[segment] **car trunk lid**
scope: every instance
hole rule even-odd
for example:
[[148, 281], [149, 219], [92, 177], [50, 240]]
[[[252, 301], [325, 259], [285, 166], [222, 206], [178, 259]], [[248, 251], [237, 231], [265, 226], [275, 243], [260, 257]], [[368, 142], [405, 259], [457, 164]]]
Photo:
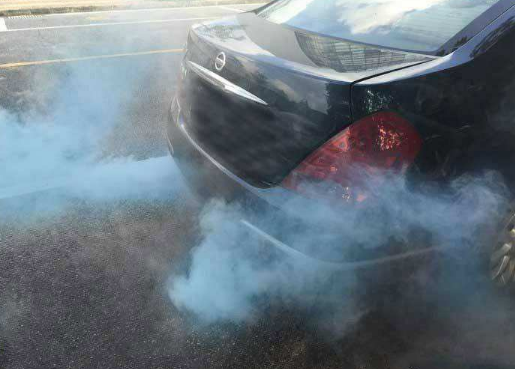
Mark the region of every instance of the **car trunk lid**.
[[183, 66], [179, 97], [184, 126], [191, 138], [209, 155], [227, 169], [254, 186], [264, 188], [276, 185], [309, 154], [336, 133], [342, 130], [352, 122], [350, 103], [350, 86], [357, 81], [428, 60], [428, 56], [381, 49], [303, 32], [271, 23], [250, 12], [236, 16], [196, 26], [191, 30]]

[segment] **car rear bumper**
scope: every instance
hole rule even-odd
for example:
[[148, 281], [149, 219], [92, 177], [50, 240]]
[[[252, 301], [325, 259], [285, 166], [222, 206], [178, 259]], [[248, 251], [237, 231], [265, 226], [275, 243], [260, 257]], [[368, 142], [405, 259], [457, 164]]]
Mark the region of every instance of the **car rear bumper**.
[[[261, 239], [267, 245], [294, 259], [304, 262], [312, 263], [314, 267], [337, 271], [374, 269], [389, 270], [411, 270], [413, 266], [419, 266], [426, 263], [439, 254], [442, 248], [438, 247], [426, 247], [407, 252], [361, 261], [345, 262], [322, 260], [302, 252], [282, 240], [275, 230], [267, 229], [267, 222], [263, 223], [254, 214], [268, 214], [273, 213], [275, 224], [283, 222], [289, 228], [294, 221], [288, 212], [280, 207], [295, 195], [289, 191], [279, 188], [261, 189], [250, 186], [221, 165], [198, 145], [189, 135], [180, 115], [180, 111], [172, 109], [170, 112], [167, 130], [169, 149], [187, 181], [196, 194], [204, 198], [222, 198], [228, 201], [239, 201], [244, 204], [244, 208], [252, 210], [247, 213], [242, 213], [242, 217], [239, 221], [242, 226]], [[301, 227], [310, 226], [302, 223]]]

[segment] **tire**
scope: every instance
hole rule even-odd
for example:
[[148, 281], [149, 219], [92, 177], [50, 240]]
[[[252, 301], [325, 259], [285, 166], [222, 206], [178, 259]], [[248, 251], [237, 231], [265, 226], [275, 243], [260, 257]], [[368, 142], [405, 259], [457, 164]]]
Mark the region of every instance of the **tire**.
[[502, 222], [499, 228], [499, 232], [489, 254], [489, 259], [490, 279], [498, 286], [504, 289], [513, 290], [515, 286], [515, 207], [510, 205], [510, 209], [507, 215]]

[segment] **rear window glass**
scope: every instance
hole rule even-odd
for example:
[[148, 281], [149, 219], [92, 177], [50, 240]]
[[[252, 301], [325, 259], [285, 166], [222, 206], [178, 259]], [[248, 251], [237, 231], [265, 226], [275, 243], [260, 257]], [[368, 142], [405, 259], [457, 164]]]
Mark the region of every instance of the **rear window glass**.
[[283, 24], [326, 35], [379, 46], [424, 52], [434, 52], [499, 0], [280, 0], [261, 10], [257, 14], [274, 23]]

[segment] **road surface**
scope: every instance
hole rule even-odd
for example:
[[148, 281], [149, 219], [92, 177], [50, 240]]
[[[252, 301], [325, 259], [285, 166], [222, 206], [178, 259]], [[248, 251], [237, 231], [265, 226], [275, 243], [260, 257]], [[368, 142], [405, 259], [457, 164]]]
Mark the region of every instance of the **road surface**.
[[[5, 137], [0, 152], [10, 158], [0, 183], [0, 368], [373, 368], [453, 368], [501, 368], [514, 362], [512, 333], [498, 330], [513, 323], [512, 318], [495, 314], [479, 315], [473, 311], [452, 311], [453, 307], [424, 315], [413, 307], [408, 325], [378, 313], [365, 314], [359, 323], [349, 328], [343, 338], [328, 337], [309, 324], [306, 313], [276, 307], [250, 322], [199, 326], [191, 315], [174, 307], [166, 293], [171, 273], [184, 270], [190, 249], [198, 243], [199, 213], [203, 206], [188, 190], [167, 153], [163, 126], [175, 85], [175, 78], [189, 27], [194, 23], [251, 9], [249, 5], [99, 12], [4, 18], [0, 20], [0, 119]], [[453, 314], [465, 319], [467, 324], [450, 324]]]

